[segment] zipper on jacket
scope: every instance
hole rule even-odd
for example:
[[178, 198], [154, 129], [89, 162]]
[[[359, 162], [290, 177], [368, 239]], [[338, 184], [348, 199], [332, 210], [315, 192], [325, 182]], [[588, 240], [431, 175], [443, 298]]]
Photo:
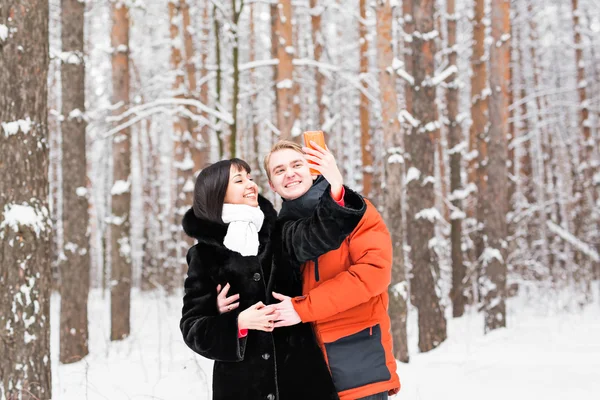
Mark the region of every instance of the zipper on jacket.
[[317, 283], [320, 279], [318, 265], [318, 257], [314, 259], [315, 269], [315, 279]]
[[373, 334], [373, 328], [371, 325], [370, 330], [370, 336], [374, 335]]

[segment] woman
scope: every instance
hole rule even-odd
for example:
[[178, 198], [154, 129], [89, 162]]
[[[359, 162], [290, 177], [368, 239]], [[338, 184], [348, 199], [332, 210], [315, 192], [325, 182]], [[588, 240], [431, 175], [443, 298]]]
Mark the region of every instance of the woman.
[[[278, 315], [270, 305], [273, 291], [293, 295], [302, 292], [298, 272], [290, 268], [279, 269], [274, 265], [270, 237], [275, 226], [276, 212], [268, 201], [259, 195], [256, 184], [252, 181], [248, 164], [238, 158], [218, 162], [204, 169], [196, 180], [193, 208], [184, 215], [183, 224], [185, 232], [199, 241], [187, 254], [188, 268], [180, 327], [186, 344], [193, 350], [204, 357], [215, 360], [213, 375], [213, 399], [281, 400], [338, 399], [328, 368], [316, 341], [310, 325], [302, 324], [273, 331]], [[329, 196], [324, 196], [313, 215], [282, 227], [289, 233], [283, 236], [293, 243], [310, 238], [315, 257], [339, 246], [341, 242], [356, 226], [364, 213], [364, 200], [347, 188], [344, 197], [345, 207], [340, 206]], [[217, 285], [225, 287], [234, 295], [239, 295], [239, 307], [220, 314], [217, 305]], [[324, 216], [335, 216], [337, 228], [318, 229], [320, 219]]]

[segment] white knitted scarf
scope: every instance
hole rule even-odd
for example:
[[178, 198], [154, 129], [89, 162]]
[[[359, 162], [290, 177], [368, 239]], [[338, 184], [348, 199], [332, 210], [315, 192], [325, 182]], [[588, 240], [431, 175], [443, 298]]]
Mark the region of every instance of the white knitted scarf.
[[264, 215], [260, 208], [242, 204], [229, 204], [227, 203], [223, 205], [222, 217], [222, 221], [229, 224], [223, 243], [229, 249], [237, 252], [244, 256], [254, 256], [258, 255], [259, 241], [258, 233], [262, 226], [264, 219]]

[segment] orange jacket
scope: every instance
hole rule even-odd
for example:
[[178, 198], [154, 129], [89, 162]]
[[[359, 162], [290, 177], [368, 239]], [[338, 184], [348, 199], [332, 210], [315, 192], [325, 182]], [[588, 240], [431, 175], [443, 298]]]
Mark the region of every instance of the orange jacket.
[[319, 343], [326, 357], [341, 400], [349, 400], [387, 391], [394, 394], [400, 389], [400, 383], [392, 350], [391, 326], [388, 314], [388, 287], [391, 281], [392, 251], [391, 237], [381, 216], [370, 202], [366, 201], [367, 209], [360, 223], [339, 248], [303, 265], [303, 296], [293, 298], [293, 306], [303, 322], [313, 322]]

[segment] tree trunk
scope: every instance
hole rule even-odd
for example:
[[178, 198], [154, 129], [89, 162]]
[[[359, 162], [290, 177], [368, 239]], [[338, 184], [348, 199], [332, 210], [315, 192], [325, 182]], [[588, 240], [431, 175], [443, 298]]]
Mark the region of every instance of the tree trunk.
[[[463, 190], [461, 176], [461, 144], [465, 139], [462, 134], [462, 128], [457, 119], [459, 107], [459, 92], [460, 82], [456, 73], [453, 78], [447, 85], [448, 129], [448, 143], [450, 159], [450, 187], [453, 210], [450, 217], [451, 223], [451, 247], [452, 269], [452, 287], [450, 295], [453, 307], [453, 317], [463, 316], [467, 299], [464, 293], [465, 287], [466, 268], [463, 261], [462, 242], [462, 221], [464, 217], [461, 201], [453, 195]], [[455, 5], [455, 0], [447, 0], [447, 28], [448, 40], [447, 45], [449, 50], [448, 61], [449, 67], [457, 67], [457, 28], [456, 30], [457, 20]]]
[[[413, 4], [412, 0], [402, 0], [403, 28], [405, 38], [412, 38], [415, 25], [413, 15]], [[413, 76], [413, 50], [411, 42], [405, 40], [404, 56], [405, 68], [408, 75]], [[412, 97], [413, 89], [411, 84], [407, 82], [405, 86], [404, 94], [406, 111], [411, 115], [413, 112], [413, 104]], [[407, 160], [406, 167], [410, 167], [410, 160]]]
[[[162, 265], [162, 285], [167, 293], [173, 293], [181, 286], [182, 272], [186, 266], [180, 262], [183, 244], [182, 240], [184, 236], [179, 227], [183, 212], [180, 210], [184, 207], [185, 197], [183, 190], [187, 176], [193, 172], [193, 162], [187, 145], [189, 141], [187, 137], [189, 124], [185, 117], [173, 116], [173, 162], [171, 171], [172, 181], [170, 186], [172, 203], [169, 207], [165, 206], [169, 211], [168, 235], [169, 241], [164, 245], [168, 252], [166, 264]], [[179, 1], [179, 5], [174, 2], [168, 2], [169, 26], [171, 45], [171, 55], [170, 62], [175, 78], [172, 84], [172, 91], [175, 98], [181, 99], [185, 98], [187, 91], [185, 87], [185, 75], [182, 50], [181, 45], [184, 41], [181, 36], [185, 36], [185, 31], [181, 34], [179, 23], [183, 21], [183, 6], [186, 6], [185, 1]]]
[[432, 105], [436, 104], [436, 89], [431, 80], [435, 70], [435, 51], [434, 2], [433, 0], [413, 0], [413, 16], [415, 23], [415, 31], [412, 36], [414, 85], [412, 89], [414, 123], [411, 134], [407, 139], [408, 152], [411, 158], [411, 167], [408, 172], [407, 192], [408, 198], [407, 223], [408, 231], [408, 243], [411, 249], [412, 268], [411, 291], [411, 301], [417, 307], [419, 315], [419, 349], [424, 352], [434, 349], [446, 339], [446, 322], [436, 289], [436, 278], [432, 272], [439, 270], [438, 262], [429, 241], [435, 239], [434, 222], [441, 217], [435, 206], [434, 177], [435, 157], [435, 141], [439, 127], [436, 117], [436, 109]]
[[409, 362], [406, 325], [407, 317], [407, 299], [408, 285], [405, 272], [403, 245], [403, 231], [402, 208], [403, 148], [401, 128], [398, 118], [398, 109], [395, 76], [391, 68], [394, 58], [392, 46], [392, 9], [389, 0], [379, 0], [376, 7], [377, 21], [377, 59], [384, 137], [384, 147], [388, 149], [387, 156], [384, 162], [385, 170], [385, 198], [387, 225], [392, 237], [393, 251], [392, 281], [389, 288], [390, 308], [394, 354], [397, 359], [403, 362]]
[[[547, 215], [545, 211], [546, 207], [546, 195], [544, 182], [546, 182], [544, 160], [545, 154], [547, 154], [545, 141], [541, 139], [546, 136], [546, 129], [542, 115], [544, 111], [542, 101], [544, 96], [536, 95], [536, 119], [535, 142], [535, 160], [538, 173], [534, 179], [535, 182], [542, 182], [542, 184], [533, 185], [532, 190], [536, 199], [535, 202], [537, 211], [534, 213], [535, 225], [538, 229], [534, 238], [535, 248], [537, 248], [539, 256], [543, 265], [547, 266], [548, 276], [552, 276], [552, 264], [549, 263], [549, 252], [546, 225]], [[542, 90], [539, 77], [541, 73], [536, 50], [536, 46], [539, 41], [537, 31], [537, 25], [534, 18], [529, 18], [530, 32], [530, 52], [532, 67], [534, 91]], [[528, 2], [528, 15], [534, 15], [532, 2]]]
[[[215, 40], [215, 51], [216, 75], [216, 104], [220, 106], [221, 105], [222, 83], [221, 43], [220, 24], [217, 15], [217, 5], [213, 5], [213, 20]], [[220, 119], [215, 120], [217, 142], [218, 142], [219, 159], [224, 158], [225, 146], [223, 138], [223, 131], [220, 125]]]
[[533, 204], [535, 200], [533, 192], [533, 184], [532, 180], [533, 174], [533, 170], [531, 142], [531, 127], [529, 126], [528, 103], [526, 100], [528, 83], [525, 71], [527, 70], [525, 63], [525, 57], [523, 49], [526, 45], [525, 36], [521, 33], [519, 37], [521, 43], [518, 44], [519, 61], [521, 74], [521, 87], [520, 91], [521, 105], [521, 124], [522, 138], [520, 142], [523, 147], [521, 151], [520, 166], [520, 174], [521, 188], [529, 205]]
[[[476, 199], [467, 210], [470, 217], [475, 216], [476, 220], [476, 227], [474, 231], [474, 245], [475, 249], [474, 260], [480, 259], [484, 247], [483, 233], [479, 227], [483, 224], [484, 214], [484, 206], [486, 191], [486, 173], [488, 160], [486, 139], [488, 127], [488, 100], [489, 90], [487, 86], [487, 71], [485, 53], [485, 27], [484, 23], [485, 13], [484, 0], [475, 0], [473, 26], [473, 51], [471, 61], [472, 72], [471, 83], [471, 114], [472, 124], [470, 128], [468, 175], [469, 182], [475, 183], [477, 190]], [[481, 271], [477, 270], [475, 274], [475, 283], [479, 280]], [[473, 297], [476, 302], [479, 296], [478, 292], [474, 292]]]
[[[201, 115], [205, 118], [205, 122], [198, 126], [196, 124], [193, 133], [194, 141], [192, 149], [192, 157], [196, 170], [193, 172], [197, 173], [206, 166], [210, 158], [210, 151], [209, 118], [208, 113], [202, 112]], [[200, 57], [201, 63], [201, 77], [204, 81], [209, 72], [207, 67], [209, 50], [208, 46], [210, 35], [210, 6], [209, 2], [204, 2], [202, 9], [202, 37], [206, 39], [201, 43], [201, 53]], [[193, 85], [191, 81], [189, 85], [193, 94], [199, 89], [199, 99], [202, 104], [208, 105], [208, 99], [209, 85], [205, 80], [201, 87], [198, 89], [195, 81]], [[188, 57], [193, 60], [193, 56]]]
[[[113, 186], [111, 190], [112, 199], [111, 236], [111, 340], [120, 340], [126, 338], [130, 332], [130, 297], [132, 278], [130, 232], [130, 225], [129, 216], [131, 204], [131, 177], [130, 130], [125, 128], [113, 137]], [[129, 64], [129, 19], [128, 8], [124, 3], [112, 3], [113, 22], [111, 36], [111, 44], [113, 48], [112, 59], [112, 66], [113, 104], [121, 104], [113, 112], [118, 115], [126, 111], [129, 105], [130, 87]]]
[[[256, 182], [262, 193], [266, 193], [268, 186], [265, 172], [262, 166], [260, 150], [260, 140], [259, 115], [258, 111], [259, 109], [257, 91], [257, 77], [259, 75], [254, 68], [250, 72], [251, 87], [253, 93], [251, 97], [252, 125], [252, 149], [253, 153], [251, 158], [252, 174]], [[259, 36], [256, 32], [256, 25], [255, 20], [257, 12], [256, 8], [258, 4], [251, 4], [250, 7], [249, 23], [250, 27], [249, 44], [249, 63], [256, 61], [256, 48]]]
[[[359, 93], [360, 98], [359, 113], [361, 137], [362, 170], [363, 186], [362, 194], [366, 197], [371, 197], [373, 175], [373, 158], [372, 154], [373, 150], [371, 139], [370, 128], [369, 101], [367, 97], [364, 93]], [[368, 45], [367, 37], [368, 33], [366, 10], [366, 0], [359, 0], [360, 14], [359, 24], [360, 46], [360, 64], [361, 84], [365, 93], [368, 91], [367, 76], [369, 64]]]
[[49, 15], [48, 2], [31, 0], [11, 1], [1, 0], [0, 5], [0, 26], [6, 28], [5, 37], [0, 39], [0, 152], [2, 159], [0, 163], [0, 255], [0, 372], [0, 397], [4, 399], [52, 399], [50, 344], [51, 235], [52, 229], [48, 206], [48, 181], [47, 82], [49, 51], [48, 23]]
[[[535, 202], [532, 154], [532, 145], [531, 147], [533, 133], [529, 123], [528, 108], [528, 102], [526, 101], [528, 84], [525, 61], [526, 38], [523, 32], [524, 28], [522, 25], [519, 29], [519, 42], [514, 44], [517, 48], [521, 78], [520, 81], [520, 98], [521, 102], [520, 109], [521, 114], [519, 128], [520, 137], [519, 144], [520, 149], [519, 170], [519, 188], [524, 197], [526, 204], [522, 201], [517, 204], [517, 210], [522, 220], [526, 214], [528, 209], [534, 208]], [[535, 219], [527, 218], [527, 221], [523, 222], [517, 219], [513, 222], [522, 226], [528, 222], [531, 222], [531, 229], [526, 229], [526, 233], [527, 249], [533, 248], [531, 247], [539, 227], [536, 223]], [[516, 266], [518, 273], [525, 273], [529, 265], [526, 263], [520, 263]]]
[[[592, 162], [594, 151], [594, 140], [591, 135], [591, 121], [589, 117], [589, 101], [586, 94], [587, 84], [585, 66], [583, 55], [583, 44], [581, 38], [582, 27], [579, 19], [582, 14], [577, 0], [571, 0], [574, 38], [575, 57], [577, 76], [577, 88], [579, 100], [579, 128], [582, 135], [580, 139], [580, 159], [578, 192], [576, 195], [578, 199], [578, 212], [575, 218], [575, 229], [578, 234], [582, 234], [587, 230], [598, 229], [598, 220], [591, 221], [593, 206], [597, 203], [598, 197], [594, 184], [594, 177], [597, 169]], [[592, 261], [590, 266], [591, 270], [583, 272], [584, 280], [589, 281], [596, 274], [600, 275], [600, 264]], [[588, 268], [581, 262], [579, 268], [586, 269]], [[586, 224], [592, 225], [593, 221], [595, 227], [586, 228]], [[586, 297], [590, 298], [591, 294], [586, 292]]]
[[62, 0], [61, 6], [62, 42], [63, 56], [61, 66], [62, 98], [62, 117], [61, 130], [63, 135], [62, 146], [63, 177], [62, 181], [63, 205], [67, 212], [63, 213], [64, 251], [65, 258], [60, 265], [61, 285], [60, 332], [60, 361], [65, 364], [79, 361], [88, 354], [88, 331], [87, 304], [90, 281], [90, 262], [88, 225], [89, 217], [88, 213], [86, 161], [86, 123], [84, 118], [85, 106], [84, 18], [85, 4], [77, 0]]
[[293, 107], [293, 66], [292, 61], [295, 53], [292, 34], [292, 7], [291, 0], [279, 0], [277, 5], [275, 25], [278, 64], [276, 81], [277, 91], [277, 122], [280, 133], [280, 139], [291, 139], [295, 115]]
[[[509, 109], [508, 120], [507, 142], [508, 152], [508, 200], [509, 213], [514, 213], [514, 208], [513, 201], [517, 186], [515, 155], [515, 119], [515, 111], [514, 107]], [[515, 44], [516, 40], [510, 40], [509, 57], [509, 64], [508, 103], [509, 107], [513, 106], [515, 95], [515, 83], [514, 58]], [[509, 235], [511, 238], [514, 231], [514, 224], [509, 222], [508, 229]], [[511, 25], [511, 37], [515, 37], [516, 28]]]
[[[194, 172], [202, 168], [202, 164], [196, 163], [196, 158], [194, 158], [194, 153], [196, 142], [194, 138], [194, 134], [197, 129], [197, 123], [187, 116], [184, 120], [184, 125], [183, 148], [185, 153], [184, 160], [188, 164], [188, 168], [182, 168], [182, 195], [181, 203], [178, 207], [180, 217], [176, 223], [179, 227], [183, 215], [183, 211], [192, 205], [193, 201], [194, 177]], [[185, 97], [191, 99], [195, 98], [197, 88], [196, 75], [196, 68], [194, 58], [194, 49], [190, 23], [190, 7], [185, 0], [180, 0], [179, 5], [182, 17], [182, 27], [184, 39], [184, 61], [186, 73], [186, 92]], [[194, 244], [194, 240], [186, 235], [178, 229], [182, 236], [184, 248], [181, 249], [184, 255], [190, 247]], [[183, 274], [185, 276], [187, 269], [187, 263], [182, 262]]]
[[152, 132], [152, 121], [149, 119], [145, 121], [146, 125], [146, 129], [138, 137], [140, 141], [139, 147], [142, 151], [140, 155], [142, 180], [143, 184], [143, 208], [145, 217], [143, 231], [141, 287], [143, 291], [148, 291], [156, 289], [159, 285], [159, 278], [160, 274], [158, 265], [159, 257], [159, 252], [158, 248], [160, 244], [158, 240], [160, 233], [158, 227], [158, 214], [159, 210], [158, 203], [159, 198], [158, 193], [158, 187], [160, 183], [159, 172], [160, 162], [157, 153], [157, 146], [153, 145], [151, 136]]
[[233, 16], [232, 21], [233, 26], [232, 27], [233, 32], [232, 37], [233, 42], [232, 47], [233, 80], [232, 95], [232, 118], [233, 122], [231, 126], [231, 132], [229, 140], [230, 150], [229, 154], [231, 158], [237, 157], [236, 153], [237, 145], [237, 122], [240, 86], [239, 55], [239, 28], [238, 24], [244, 4], [244, 0], [231, 0], [232, 4], [232, 12]]
[[506, 277], [507, 273], [506, 260], [506, 248], [507, 230], [506, 223], [507, 203], [507, 171], [506, 167], [507, 151], [506, 139], [508, 110], [507, 97], [508, 70], [509, 58], [510, 22], [509, 18], [510, 6], [509, 0], [492, 0], [491, 23], [493, 41], [490, 46], [490, 85], [491, 89], [490, 106], [490, 126], [488, 138], [489, 159], [487, 193], [485, 200], [485, 213], [484, 228], [487, 239], [486, 247], [481, 257], [483, 274], [482, 279], [482, 293], [484, 300], [485, 333], [506, 326]]
[[[319, 0], [310, 0], [311, 15], [312, 38], [314, 53], [314, 61], [321, 62], [321, 58], [323, 51], [323, 35], [321, 29], [321, 23], [322, 13], [324, 9], [323, 6], [319, 5]], [[326, 107], [323, 101], [323, 94], [325, 81], [324, 76], [318, 67], [315, 69], [316, 101], [318, 108], [318, 124], [321, 128], [325, 122]]]

